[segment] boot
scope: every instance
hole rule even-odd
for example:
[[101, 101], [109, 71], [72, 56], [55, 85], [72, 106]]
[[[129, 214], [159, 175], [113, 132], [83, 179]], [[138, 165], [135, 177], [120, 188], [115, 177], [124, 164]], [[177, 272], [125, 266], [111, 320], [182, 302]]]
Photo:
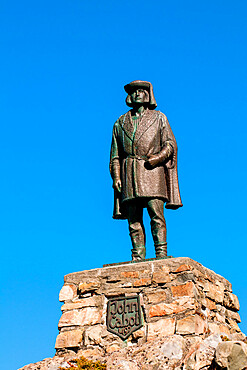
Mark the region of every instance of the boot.
[[165, 243], [163, 244], [155, 245], [156, 258], [158, 259], [159, 258], [167, 258], [167, 243]]
[[145, 246], [136, 246], [131, 250], [132, 252], [132, 261], [141, 261], [145, 260], [146, 253], [146, 249]]

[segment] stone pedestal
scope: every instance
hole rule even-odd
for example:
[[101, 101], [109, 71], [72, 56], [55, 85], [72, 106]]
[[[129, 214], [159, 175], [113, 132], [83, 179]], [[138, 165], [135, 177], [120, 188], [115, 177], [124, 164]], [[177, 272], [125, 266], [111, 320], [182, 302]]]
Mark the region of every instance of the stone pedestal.
[[[60, 301], [63, 301], [62, 314], [58, 325], [60, 332], [57, 337], [55, 346], [58, 355], [72, 350], [84, 356], [109, 354], [125, 347], [137, 347], [162, 337], [176, 336], [180, 338], [197, 337], [206, 338], [213, 334], [229, 337], [233, 340], [240, 340], [245, 337], [241, 332], [238, 326], [240, 319], [238, 312], [239, 308], [238, 298], [232, 292], [231, 284], [224, 278], [189, 258], [175, 258], [112, 266], [69, 274], [65, 276], [65, 282], [59, 296]], [[107, 303], [111, 298], [124, 297], [140, 297], [142, 327], [135, 331], [125, 340], [121, 339], [118, 335], [108, 331], [106, 325]]]

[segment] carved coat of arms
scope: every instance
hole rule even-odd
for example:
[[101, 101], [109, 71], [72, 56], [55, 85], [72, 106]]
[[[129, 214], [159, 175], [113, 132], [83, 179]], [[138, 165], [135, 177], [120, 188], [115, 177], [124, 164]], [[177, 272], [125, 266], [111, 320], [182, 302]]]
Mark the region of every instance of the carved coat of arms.
[[142, 320], [141, 309], [140, 305], [139, 296], [133, 296], [129, 297], [125, 297], [110, 299], [107, 304], [107, 321], [106, 319], [107, 326], [107, 330], [117, 335], [124, 340], [128, 338], [133, 332], [139, 329], [143, 325]]

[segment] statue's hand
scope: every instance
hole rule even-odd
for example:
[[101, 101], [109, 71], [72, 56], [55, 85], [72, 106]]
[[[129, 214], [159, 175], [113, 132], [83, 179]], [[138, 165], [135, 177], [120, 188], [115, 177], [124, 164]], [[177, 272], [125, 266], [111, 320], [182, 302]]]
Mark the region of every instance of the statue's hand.
[[119, 192], [121, 192], [121, 180], [119, 179], [114, 179], [113, 184], [113, 188]]
[[154, 168], [158, 163], [159, 165], [160, 159], [158, 155], [157, 155], [150, 155], [146, 162], [147, 167]]

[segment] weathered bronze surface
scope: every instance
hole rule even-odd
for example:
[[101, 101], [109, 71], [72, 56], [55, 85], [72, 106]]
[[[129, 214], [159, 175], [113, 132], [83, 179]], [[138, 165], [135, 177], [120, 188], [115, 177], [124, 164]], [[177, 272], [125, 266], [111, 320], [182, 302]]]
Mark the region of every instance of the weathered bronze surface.
[[106, 322], [107, 324], [107, 330], [117, 335], [124, 340], [128, 338], [133, 332], [139, 329], [143, 325], [142, 320], [141, 310], [139, 297], [137, 294], [136, 296], [116, 298], [109, 300], [107, 304], [107, 318]]
[[176, 209], [182, 206], [178, 184], [177, 167], [177, 144], [166, 116], [162, 112], [154, 110], [157, 106], [153, 92], [153, 88], [150, 82], [137, 80], [124, 86], [127, 93], [126, 104], [132, 109], [120, 117], [116, 122], [113, 129], [110, 164], [110, 170], [113, 181], [114, 195], [114, 210], [113, 219], [128, 219], [130, 233], [132, 244], [132, 261], [141, 261], [145, 259], [146, 252], [145, 245], [145, 232], [143, 224], [143, 208], [147, 208], [151, 221], [151, 229], [157, 258], [163, 258], [167, 257], [166, 225], [163, 212], [164, 204], [167, 209]]
[[[103, 264], [103, 267], [116, 266], [129, 264], [133, 264], [141, 262], [142, 261], [134, 260], [135, 261], [131, 260], [133, 261], [128, 261], [115, 263], [107, 264]], [[144, 259], [146, 260], [142, 262], [145, 262], [153, 261], [171, 258], [175, 258], [172, 256], [165, 256], [167, 257], [152, 258]]]

